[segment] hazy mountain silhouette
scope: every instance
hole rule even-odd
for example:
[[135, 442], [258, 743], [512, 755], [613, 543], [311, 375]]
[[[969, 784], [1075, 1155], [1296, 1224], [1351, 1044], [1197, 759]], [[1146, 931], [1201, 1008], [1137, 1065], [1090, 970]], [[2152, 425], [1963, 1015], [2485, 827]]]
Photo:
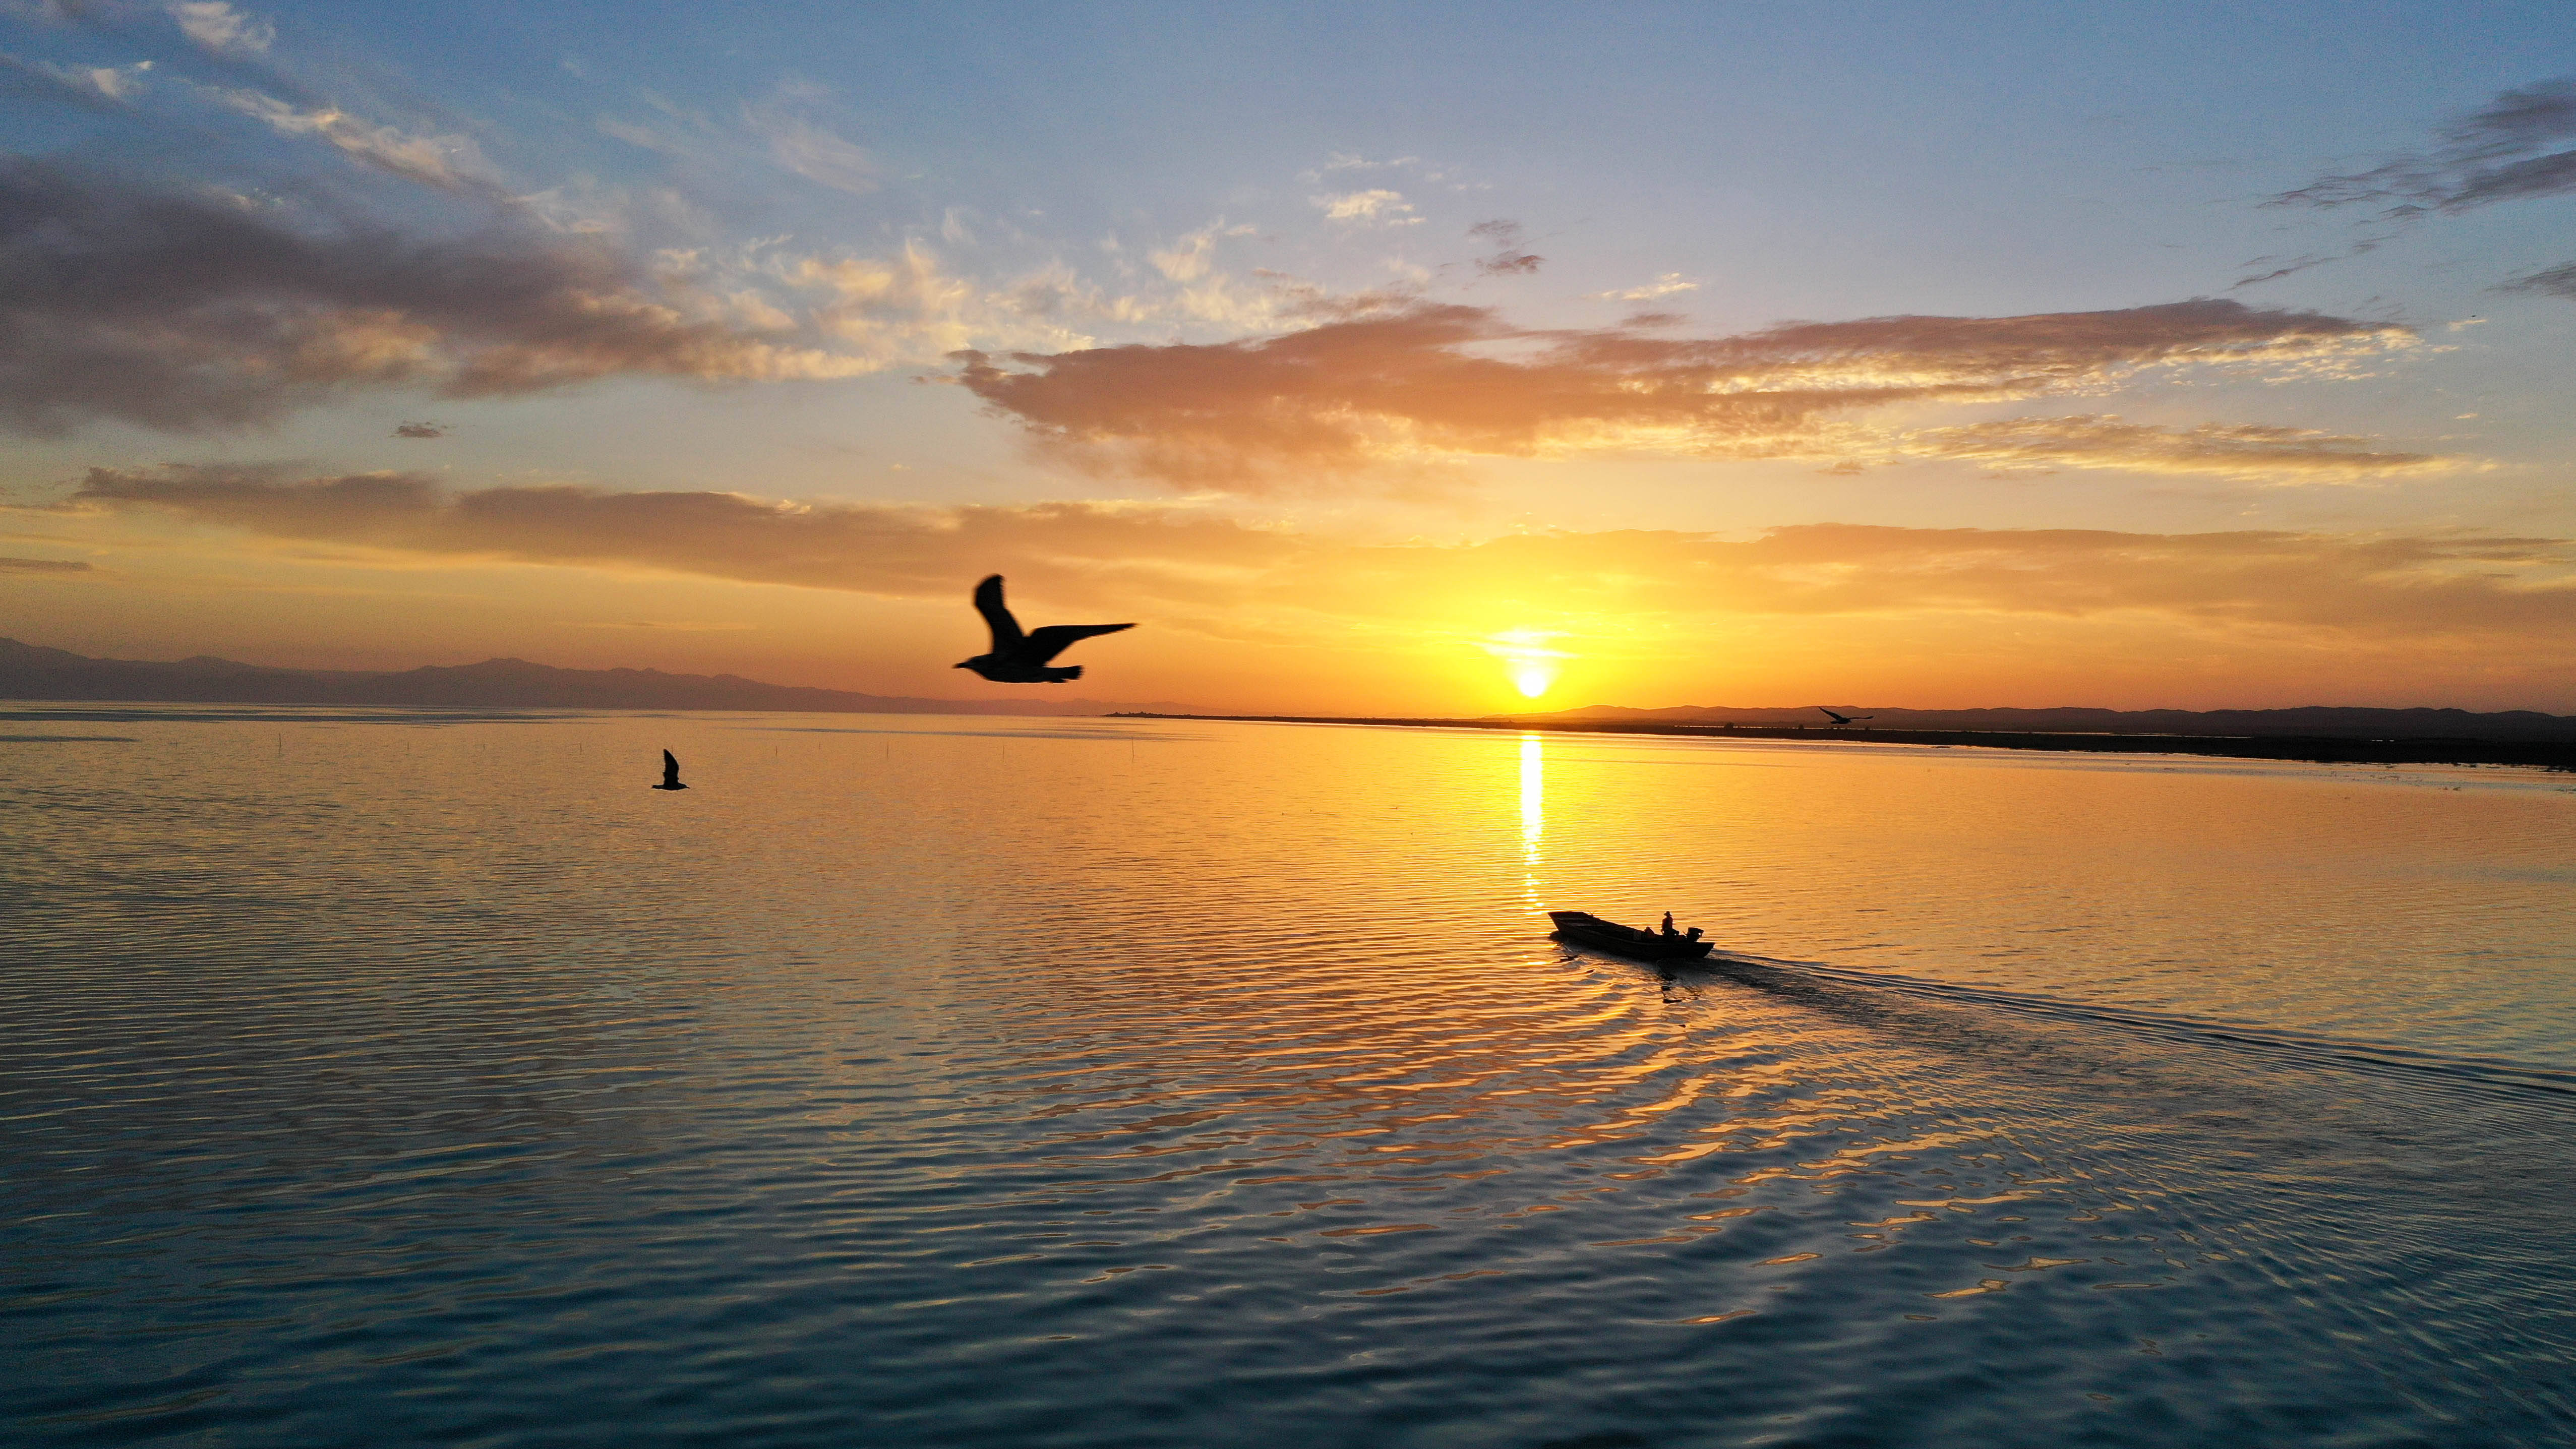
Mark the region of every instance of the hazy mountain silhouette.
[[396, 672], [282, 669], [207, 656], [164, 662], [101, 659], [0, 638], [0, 698], [335, 705], [729, 710], [1061, 716], [1102, 714], [1117, 710], [1178, 710], [1185, 706], [1072, 699], [963, 700], [888, 696], [764, 683], [731, 675], [672, 674], [650, 669], [570, 670], [507, 657], [452, 667], [431, 666]]
[[[2251, 710], [2194, 711], [2162, 709], [2127, 711], [2081, 707], [1930, 710], [1842, 705], [1831, 708], [1847, 716], [1872, 715], [1868, 729], [2052, 733], [2159, 734], [2209, 737], [2286, 736], [2373, 739], [2576, 740], [2576, 718], [2523, 710], [2481, 713], [2452, 708], [2301, 707]], [[1859, 730], [1820, 722], [1815, 715], [1826, 706], [1738, 707], [1702, 706], [1643, 709], [1598, 705], [1550, 713], [1518, 713], [1493, 718], [1611, 723], [1736, 724], [1752, 726], [1808, 726], [1821, 730]]]

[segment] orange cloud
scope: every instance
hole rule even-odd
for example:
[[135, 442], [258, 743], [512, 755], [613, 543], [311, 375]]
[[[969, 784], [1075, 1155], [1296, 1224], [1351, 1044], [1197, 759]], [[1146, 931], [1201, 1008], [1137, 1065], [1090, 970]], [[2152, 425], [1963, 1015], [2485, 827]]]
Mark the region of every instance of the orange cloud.
[[950, 598], [977, 575], [997, 571], [1059, 603], [1124, 607], [1224, 637], [1332, 638], [1338, 630], [1391, 636], [1461, 626], [1557, 626], [1557, 619], [1689, 621], [1741, 616], [1932, 615], [2092, 618], [2153, 615], [2210, 629], [2295, 629], [2324, 637], [2410, 641], [2477, 636], [2559, 658], [2576, 632], [2576, 545], [2569, 540], [2468, 535], [2328, 535], [2262, 531], [2165, 535], [2086, 530], [1918, 529], [1832, 524], [1779, 528], [1746, 542], [1675, 531], [1527, 534], [1462, 545], [1370, 545], [1269, 530], [1182, 512], [1076, 504], [940, 509], [779, 502], [713, 492], [614, 493], [579, 487], [515, 487], [446, 494], [420, 475], [376, 474], [297, 479], [269, 469], [174, 466], [142, 473], [96, 468], [57, 510], [146, 509], [275, 539], [334, 543], [437, 557], [646, 569], [910, 598]]
[[1836, 323], [1795, 323], [1733, 337], [1698, 339], [1653, 336], [1640, 325], [1584, 331], [1531, 331], [1507, 326], [1491, 308], [1418, 303], [1336, 318], [1289, 336], [1221, 343], [1116, 346], [1053, 354], [960, 352], [958, 381], [1029, 432], [1041, 448], [1080, 467], [1187, 487], [1257, 493], [1465, 457], [1640, 451], [1718, 456], [1843, 458], [1858, 453], [1977, 456], [1998, 449], [2063, 466], [2161, 466], [2164, 471], [2382, 471], [2431, 465], [2417, 454], [2371, 454], [2350, 440], [2226, 424], [2169, 434], [2100, 419], [2030, 421], [1924, 435], [1909, 443], [1844, 421], [1850, 415], [1901, 403], [1993, 402], [2097, 388], [2145, 369], [2214, 364], [2290, 372], [2336, 371], [2358, 357], [2412, 344], [2405, 327], [2205, 299], [2115, 311], [1988, 318], [1897, 316]]
[[2372, 451], [2369, 439], [2305, 429], [2253, 424], [2207, 424], [2184, 429], [2129, 423], [2114, 417], [2096, 416], [2021, 418], [1909, 432], [1885, 444], [1886, 455], [1959, 459], [2001, 468], [2112, 467], [2161, 474], [2206, 475], [2299, 482], [2338, 481], [2444, 471], [2460, 466], [2454, 461], [2423, 453]]
[[392, 473], [297, 479], [271, 468], [170, 466], [149, 472], [92, 468], [68, 505], [152, 509], [269, 538], [333, 543], [453, 558], [501, 558], [536, 563], [639, 568], [906, 597], [944, 597], [1007, 560], [1017, 581], [1071, 585], [1103, 575], [1139, 578], [1162, 571], [1230, 567], [1258, 570], [1283, 563], [1300, 546], [1291, 537], [1223, 522], [1076, 504], [945, 508], [780, 502], [718, 492], [614, 492], [574, 486], [508, 487], [450, 494], [422, 475]]

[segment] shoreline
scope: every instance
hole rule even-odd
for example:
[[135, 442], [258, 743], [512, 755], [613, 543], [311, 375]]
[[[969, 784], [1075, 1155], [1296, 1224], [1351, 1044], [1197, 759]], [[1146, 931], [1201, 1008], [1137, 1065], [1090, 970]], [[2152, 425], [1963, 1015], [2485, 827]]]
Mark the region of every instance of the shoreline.
[[1173, 714], [1139, 711], [1100, 716], [1111, 718], [1493, 730], [1497, 731], [1920, 745], [2078, 753], [2161, 754], [2324, 763], [2386, 764], [2503, 765], [2576, 772], [2576, 742], [2422, 738], [2373, 739], [2324, 736], [2203, 736], [1887, 729], [1648, 722], [1533, 721], [1499, 718], [1316, 717]]

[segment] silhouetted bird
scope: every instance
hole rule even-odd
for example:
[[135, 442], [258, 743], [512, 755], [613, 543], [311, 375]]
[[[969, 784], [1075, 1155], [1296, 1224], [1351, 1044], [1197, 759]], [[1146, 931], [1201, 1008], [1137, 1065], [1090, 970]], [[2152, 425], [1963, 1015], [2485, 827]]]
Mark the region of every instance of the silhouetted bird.
[[1823, 712], [1836, 724], [1848, 724], [1861, 720], [1874, 719], [1874, 716], [1847, 716], [1825, 707], [1817, 707]]
[[1052, 625], [1024, 633], [1004, 603], [1002, 575], [983, 578], [974, 592], [974, 605], [990, 627], [992, 642], [990, 652], [962, 661], [953, 667], [968, 669], [989, 681], [1008, 683], [1060, 683], [1080, 678], [1082, 667], [1052, 667], [1048, 662], [1080, 639], [1133, 628], [1133, 623], [1094, 625]]
[[679, 765], [674, 755], [666, 749], [662, 751], [663, 759], [663, 777], [661, 783], [650, 787], [657, 790], [675, 791], [690, 788], [679, 780]]

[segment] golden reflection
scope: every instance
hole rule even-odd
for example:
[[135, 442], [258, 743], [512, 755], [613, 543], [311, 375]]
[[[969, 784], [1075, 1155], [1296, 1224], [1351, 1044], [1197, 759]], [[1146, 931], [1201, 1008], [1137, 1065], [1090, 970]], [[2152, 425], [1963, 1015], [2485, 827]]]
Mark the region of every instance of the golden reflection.
[[1535, 910], [1543, 905], [1539, 887], [1539, 873], [1543, 860], [1541, 844], [1544, 831], [1545, 787], [1543, 737], [1536, 733], [1524, 733], [1521, 739], [1520, 777], [1521, 785], [1521, 810], [1527, 899]]

